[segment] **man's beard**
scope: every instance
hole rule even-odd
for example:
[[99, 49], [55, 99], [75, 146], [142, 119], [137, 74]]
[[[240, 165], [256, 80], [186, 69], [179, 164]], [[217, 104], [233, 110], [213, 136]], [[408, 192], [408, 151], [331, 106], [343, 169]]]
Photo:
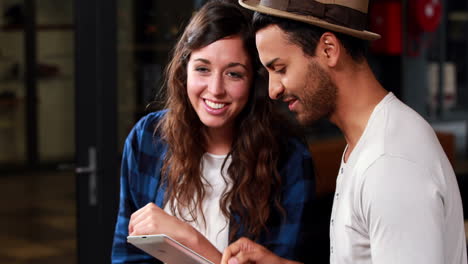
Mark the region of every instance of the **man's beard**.
[[315, 62], [311, 62], [308, 66], [308, 71], [302, 94], [298, 97], [303, 107], [303, 111], [296, 113], [297, 120], [302, 125], [308, 125], [322, 118], [328, 118], [335, 110], [336, 104], [337, 90], [336, 86], [330, 77], [320, 65]]

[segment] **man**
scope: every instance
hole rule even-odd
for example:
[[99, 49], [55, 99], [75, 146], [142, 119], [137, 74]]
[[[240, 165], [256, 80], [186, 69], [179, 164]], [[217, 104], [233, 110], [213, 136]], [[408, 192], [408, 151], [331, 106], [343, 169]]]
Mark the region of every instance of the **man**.
[[[365, 30], [368, 0], [268, 0], [239, 0], [241, 5], [256, 12], [254, 16], [254, 27], [256, 31], [256, 43], [261, 62], [269, 72], [269, 92], [271, 98], [285, 101], [302, 124], [308, 124], [322, 117], [326, 117], [342, 131], [347, 142], [337, 179], [335, 196], [330, 224], [330, 263], [442, 264], [467, 263], [466, 247], [461, 198], [453, 170], [433, 130], [424, 119], [381, 86], [374, 76], [365, 58], [365, 41], [377, 39], [379, 35]], [[224, 253], [222, 263], [297, 263], [277, 257], [264, 248], [247, 239], [243, 238], [229, 246]], [[311, 245], [319, 241], [310, 241]]]

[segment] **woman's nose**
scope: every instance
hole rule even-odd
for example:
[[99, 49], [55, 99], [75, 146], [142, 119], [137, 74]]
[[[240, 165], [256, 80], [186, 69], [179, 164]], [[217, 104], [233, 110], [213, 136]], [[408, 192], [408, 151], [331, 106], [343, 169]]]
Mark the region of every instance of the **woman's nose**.
[[214, 74], [211, 78], [211, 79], [208, 85], [208, 91], [212, 94], [216, 96], [219, 96], [224, 94], [225, 93], [225, 89], [223, 79], [221, 75], [222, 74]]

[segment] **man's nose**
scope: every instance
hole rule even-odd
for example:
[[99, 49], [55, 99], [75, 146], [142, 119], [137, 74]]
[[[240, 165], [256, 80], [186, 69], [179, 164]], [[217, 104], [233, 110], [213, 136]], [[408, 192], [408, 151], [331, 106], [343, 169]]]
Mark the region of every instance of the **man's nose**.
[[224, 82], [222, 76], [222, 74], [214, 74], [211, 79], [208, 85], [208, 91], [213, 95], [217, 96], [224, 95], [225, 91]]
[[269, 76], [269, 97], [274, 100], [276, 100], [280, 98], [283, 94], [284, 92], [284, 88], [280, 81], [273, 77]]

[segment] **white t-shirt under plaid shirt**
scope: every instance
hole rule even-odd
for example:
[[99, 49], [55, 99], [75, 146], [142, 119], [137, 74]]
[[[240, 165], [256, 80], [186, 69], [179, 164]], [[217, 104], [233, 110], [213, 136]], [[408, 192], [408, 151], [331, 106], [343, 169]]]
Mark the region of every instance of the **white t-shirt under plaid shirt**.
[[[220, 209], [220, 199], [226, 188], [226, 184], [221, 174], [222, 165], [227, 155], [216, 155], [208, 153], [204, 153], [202, 160], [202, 171], [205, 187], [206, 195], [202, 204], [202, 208], [206, 223], [203, 222], [203, 219], [200, 213], [197, 214], [197, 221], [188, 222], [202, 234], [222, 253], [228, 245], [229, 233], [229, 219], [225, 218]], [[227, 170], [232, 159], [229, 157], [226, 162], [223, 173], [228, 180], [227, 174]], [[169, 203], [163, 209], [171, 215]], [[186, 219], [190, 219], [190, 217], [186, 210], [182, 210]]]

